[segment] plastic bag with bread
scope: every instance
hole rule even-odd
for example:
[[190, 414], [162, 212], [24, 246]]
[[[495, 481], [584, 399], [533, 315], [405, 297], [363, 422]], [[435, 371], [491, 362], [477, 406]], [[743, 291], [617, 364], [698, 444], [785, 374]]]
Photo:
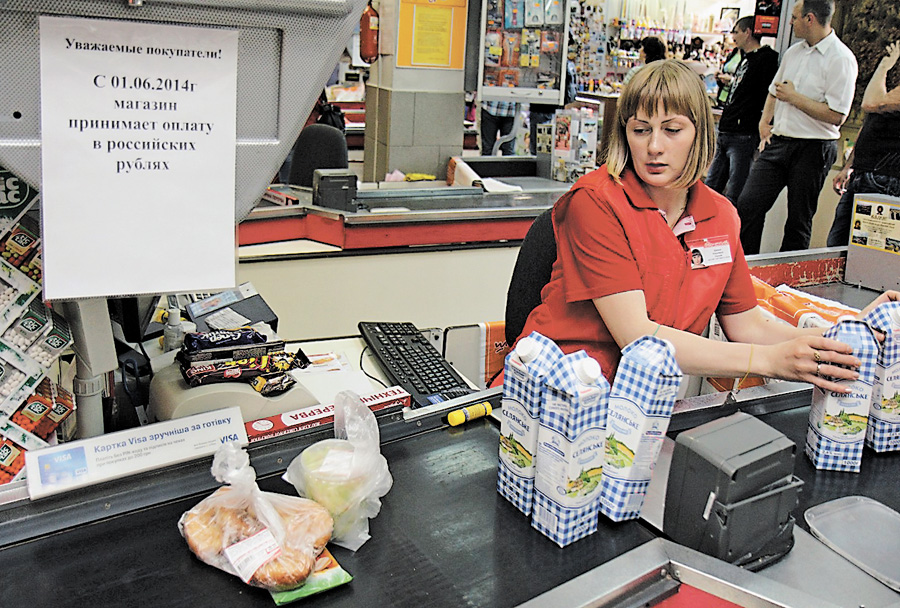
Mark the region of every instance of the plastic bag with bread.
[[211, 470], [216, 479], [229, 485], [220, 488], [181, 516], [178, 526], [192, 552], [205, 563], [240, 577], [249, 584], [272, 591], [285, 591], [300, 586], [315, 569], [316, 560], [331, 537], [333, 526], [332, 517], [326, 509], [313, 500], [261, 491], [256, 483], [256, 475], [246, 452], [235, 443], [227, 443], [216, 452]]

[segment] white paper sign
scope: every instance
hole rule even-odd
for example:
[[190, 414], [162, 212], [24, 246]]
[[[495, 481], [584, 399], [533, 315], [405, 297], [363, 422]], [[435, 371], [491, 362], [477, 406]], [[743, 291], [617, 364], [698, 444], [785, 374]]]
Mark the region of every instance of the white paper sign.
[[235, 284], [235, 228], [234, 223], [237, 59], [238, 31], [232, 30], [42, 16], [40, 20], [43, 273], [45, 298], [52, 300], [95, 296], [206, 291], [228, 288]]
[[232, 440], [246, 446], [248, 440], [239, 407], [233, 407], [81, 440], [39, 450], [26, 452], [26, 472], [29, 495], [32, 499], [137, 473], [213, 454], [221, 444]]

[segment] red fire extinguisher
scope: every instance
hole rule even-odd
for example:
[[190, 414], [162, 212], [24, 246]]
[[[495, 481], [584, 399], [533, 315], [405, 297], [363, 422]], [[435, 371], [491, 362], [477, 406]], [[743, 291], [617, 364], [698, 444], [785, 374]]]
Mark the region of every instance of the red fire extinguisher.
[[372, 6], [371, 0], [370, 0], [362, 15], [360, 21], [360, 56], [362, 60], [368, 63], [372, 63], [377, 59], [378, 55], [379, 21], [379, 15]]

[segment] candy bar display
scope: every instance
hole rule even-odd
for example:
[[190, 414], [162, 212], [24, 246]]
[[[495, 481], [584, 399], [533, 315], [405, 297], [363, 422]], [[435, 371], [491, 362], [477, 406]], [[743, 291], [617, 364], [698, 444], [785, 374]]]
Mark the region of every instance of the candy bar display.
[[13, 285], [0, 278], [0, 309], [8, 307], [16, 299], [17, 291]]
[[9, 264], [20, 270], [34, 258], [39, 252], [40, 247], [39, 228], [36, 221], [25, 215], [7, 235], [0, 240], [0, 256]]
[[4, 330], [23, 314], [40, 290], [40, 286], [19, 270], [0, 258], [0, 330]]
[[47, 446], [56, 439], [52, 436], [62, 424], [68, 420], [75, 409], [74, 396], [54, 383], [48, 378], [44, 377], [27, 399], [21, 402], [8, 418], [0, 413], [0, 484], [24, 478], [25, 451], [38, 450]]
[[26, 378], [26, 374], [10, 364], [6, 364], [0, 363], [0, 397], [5, 399], [15, 392], [22, 384]]
[[235, 381], [252, 382], [257, 376], [289, 371], [302, 365], [293, 354], [282, 352], [253, 358], [203, 365], [198, 365], [180, 369], [186, 382], [192, 387], [222, 382]]
[[176, 356], [183, 377], [190, 387], [233, 381], [246, 382], [263, 396], [274, 396], [289, 390], [296, 382], [287, 372], [293, 369], [304, 369], [311, 364], [307, 356], [299, 349], [294, 354], [285, 352], [283, 340], [268, 342], [266, 337], [250, 327], [230, 330], [216, 330], [209, 332], [196, 332], [187, 334], [181, 349]]
[[38, 191], [16, 175], [4, 167], [0, 165], [0, 183], [4, 184], [0, 191], [0, 233], [4, 233], [12, 227], [36, 203], [38, 196]]
[[25, 464], [25, 449], [13, 441], [4, 437], [0, 437], [0, 485], [14, 480], [24, 468]]
[[194, 332], [186, 334], [184, 338], [184, 349], [186, 353], [191, 354], [197, 351], [215, 348], [220, 348], [265, 343], [268, 338], [250, 327], [244, 327], [227, 330], [217, 330], [209, 332]]
[[45, 369], [49, 368], [64, 350], [70, 346], [72, 342], [72, 336], [67, 322], [59, 314], [51, 313], [52, 329], [43, 337], [32, 344], [25, 353], [32, 358]]
[[24, 262], [20, 269], [27, 277], [39, 285], [42, 280], [42, 263], [40, 254], [40, 250], [38, 250]]
[[0, 414], [13, 412], [29, 395], [33, 393], [44, 376], [44, 372], [33, 360], [1, 341], [0, 342]]
[[50, 313], [42, 303], [34, 300], [24, 314], [3, 333], [2, 338], [6, 343], [24, 352], [51, 328]]
[[75, 410], [73, 395], [67, 391], [54, 385], [50, 379], [45, 377], [38, 386], [34, 394], [27, 399], [10, 417], [10, 421], [22, 429], [44, 440], [48, 440], [57, 428]]

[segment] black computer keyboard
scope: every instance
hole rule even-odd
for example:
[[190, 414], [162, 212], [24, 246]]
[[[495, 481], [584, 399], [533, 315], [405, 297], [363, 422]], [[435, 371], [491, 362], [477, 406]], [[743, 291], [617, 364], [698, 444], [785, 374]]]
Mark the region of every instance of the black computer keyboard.
[[475, 392], [411, 322], [359, 322], [358, 327], [364, 340], [380, 363], [383, 370], [390, 381], [403, 388], [412, 395], [412, 407], [419, 407], [438, 403]]

